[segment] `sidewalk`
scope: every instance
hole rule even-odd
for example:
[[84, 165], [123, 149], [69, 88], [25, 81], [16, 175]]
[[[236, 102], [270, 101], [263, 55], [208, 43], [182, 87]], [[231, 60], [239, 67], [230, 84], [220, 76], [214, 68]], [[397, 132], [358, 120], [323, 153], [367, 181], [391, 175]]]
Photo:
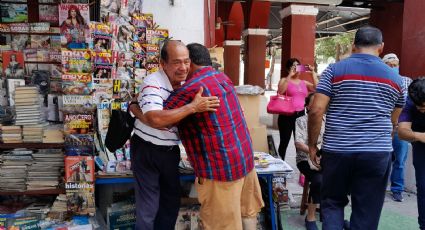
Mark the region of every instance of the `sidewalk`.
[[[387, 191], [387, 194], [381, 216], [379, 227], [380, 230], [413, 230], [418, 229], [417, 220], [417, 208], [416, 195], [409, 193], [404, 193], [404, 200], [402, 203], [393, 201]], [[292, 139], [289, 144], [287, 153], [286, 160], [294, 170], [292, 177], [288, 179], [288, 183], [287, 186], [289, 190], [289, 196], [291, 200], [291, 210], [284, 211], [281, 213], [284, 230], [293, 230], [304, 229], [304, 216], [299, 215], [299, 207], [303, 189], [298, 183], [299, 171], [296, 166], [295, 155], [295, 147]], [[278, 130], [268, 128], [268, 134], [272, 134], [277, 149], [279, 145], [279, 134]], [[349, 219], [351, 208], [349, 204], [346, 209], [346, 219]], [[319, 223], [319, 229], [321, 229], [320, 222]]]

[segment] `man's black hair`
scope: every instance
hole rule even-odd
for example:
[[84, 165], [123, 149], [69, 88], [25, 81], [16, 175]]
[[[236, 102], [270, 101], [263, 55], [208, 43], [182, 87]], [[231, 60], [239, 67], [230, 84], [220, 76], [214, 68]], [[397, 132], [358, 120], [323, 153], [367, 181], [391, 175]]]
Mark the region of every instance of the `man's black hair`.
[[413, 103], [418, 106], [423, 106], [423, 104], [425, 101], [425, 77], [420, 77], [422, 78], [415, 79], [410, 85], [408, 89], [408, 94]]
[[297, 62], [299, 64], [300, 64], [302, 63], [298, 60], [300, 59], [295, 58], [291, 58], [287, 60], [285, 67], [288, 72], [289, 72], [294, 63]]
[[192, 44], [188, 44], [187, 47], [189, 51], [189, 56], [191, 60], [191, 62], [199, 66], [212, 66], [212, 63], [209, 51], [206, 47], [198, 43], [190, 43]]
[[377, 28], [375, 27], [369, 26], [365, 26], [358, 29], [355, 35], [354, 41], [354, 45], [357, 47], [368, 47], [382, 44], [383, 40], [382, 32]]

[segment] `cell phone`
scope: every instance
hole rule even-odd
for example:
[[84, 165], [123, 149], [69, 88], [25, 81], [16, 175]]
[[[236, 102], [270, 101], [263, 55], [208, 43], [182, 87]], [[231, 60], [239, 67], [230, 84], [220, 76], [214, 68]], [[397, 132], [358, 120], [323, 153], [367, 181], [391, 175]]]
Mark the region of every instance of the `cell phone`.
[[299, 72], [304, 72], [308, 71], [308, 70], [307, 66], [303, 65], [297, 65], [296, 67], [296, 71]]

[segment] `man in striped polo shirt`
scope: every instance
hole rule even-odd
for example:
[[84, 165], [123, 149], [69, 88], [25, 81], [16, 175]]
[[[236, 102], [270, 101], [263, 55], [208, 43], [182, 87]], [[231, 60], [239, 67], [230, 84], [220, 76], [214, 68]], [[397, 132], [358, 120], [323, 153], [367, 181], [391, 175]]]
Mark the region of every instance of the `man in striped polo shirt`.
[[[131, 151], [132, 167], [136, 182], [135, 186], [136, 204], [136, 230], [174, 230], [180, 204], [180, 186], [178, 166], [180, 159], [179, 140], [176, 127], [172, 126], [176, 121], [196, 112], [215, 111], [212, 107], [217, 107], [217, 97], [209, 97], [201, 98], [202, 90], [197, 93], [192, 101], [185, 106], [172, 110], [163, 110], [163, 103], [174, 89], [179, 88], [189, 72], [190, 62], [188, 50], [184, 44], [178, 41], [170, 41], [165, 43], [161, 51], [161, 63], [162, 69], [146, 77], [141, 87], [138, 101], [132, 101], [129, 106], [133, 114], [138, 118], [135, 123], [134, 134], [131, 139]], [[159, 124], [166, 128], [159, 129]]]
[[[392, 146], [392, 133], [398, 117], [405, 102], [402, 79], [396, 72], [382, 62], [379, 56], [383, 49], [382, 33], [379, 29], [368, 26], [359, 29], [356, 33], [353, 48], [353, 53], [349, 58], [329, 66], [321, 75], [313, 105], [310, 111], [308, 124], [310, 157], [316, 164], [320, 163], [323, 171], [323, 177], [321, 207], [324, 230], [339, 230], [343, 228], [344, 222], [344, 208], [348, 202], [348, 195], [351, 194], [352, 209], [351, 220], [351, 230], [366, 230], [377, 229], [385, 195], [386, 186], [390, 169]], [[317, 142], [322, 122], [322, 117], [326, 110], [326, 123], [322, 151], [318, 151]], [[320, 160], [319, 152], [323, 153]]]

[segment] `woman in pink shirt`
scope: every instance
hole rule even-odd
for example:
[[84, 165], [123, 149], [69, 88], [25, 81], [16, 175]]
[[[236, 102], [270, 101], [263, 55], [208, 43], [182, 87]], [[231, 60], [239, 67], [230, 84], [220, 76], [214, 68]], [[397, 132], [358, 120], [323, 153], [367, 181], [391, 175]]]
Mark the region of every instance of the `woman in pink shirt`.
[[[285, 65], [288, 75], [280, 80], [278, 86], [278, 93], [282, 95], [287, 95], [288, 97], [292, 97], [294, 106], [296, 111], [293, 115], [279, 115], [278, 120], [278, 124], [280, 136], [280, 143], [278, 151], [281, 158], [285, 161], [286, 152], [288, 144], [291, 138], [292, 133], [295, 133], [295, 119], [303, 115], [304, 115], [304, 103], [309, 91], [314, 91], [318, 82], [317, 75], [313, 67], [309, 65], [305, 66], [299, 65], [301, 64], [299, 60], [295, 58], [290, 58]], [[306, 71], [312, 74], [313, 83], [300, 79], [300, 71], [301, 73], [305, 67]], [[297, 65], [301, 66], [297, 69]]]

